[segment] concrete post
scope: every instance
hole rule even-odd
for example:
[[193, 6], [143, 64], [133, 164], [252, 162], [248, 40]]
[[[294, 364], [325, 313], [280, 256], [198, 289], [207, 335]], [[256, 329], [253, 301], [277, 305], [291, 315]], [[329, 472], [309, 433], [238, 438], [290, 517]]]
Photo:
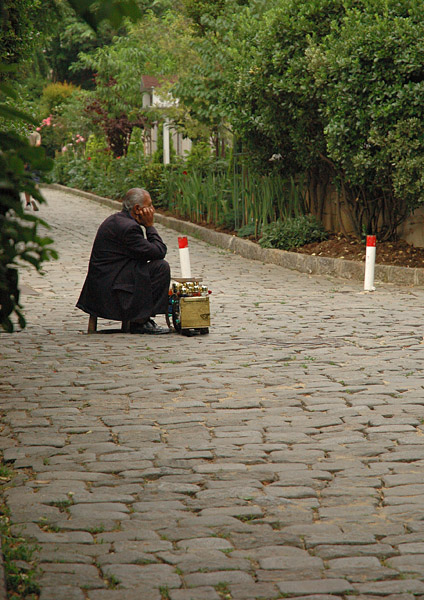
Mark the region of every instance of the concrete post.
[[169, 121], [167, 118], [164, 122], [163, 127], [163, 163], [166, 164], [170, 164], [170, 138]]

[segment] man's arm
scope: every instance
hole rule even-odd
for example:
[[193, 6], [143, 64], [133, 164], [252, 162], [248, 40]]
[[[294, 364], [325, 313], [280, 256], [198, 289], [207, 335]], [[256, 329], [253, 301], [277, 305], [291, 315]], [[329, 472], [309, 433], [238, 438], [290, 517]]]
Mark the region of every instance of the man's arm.
[[154, 260], [162, 259], [166, 256], [167, 248], [156, 229], [153, 225], [146, 227], [146, 232], [147, 240], [144, 236], [140, 226], [135, 223], [124, 233], [123, 242], [125, 246], [132, 255], [143, 262]]

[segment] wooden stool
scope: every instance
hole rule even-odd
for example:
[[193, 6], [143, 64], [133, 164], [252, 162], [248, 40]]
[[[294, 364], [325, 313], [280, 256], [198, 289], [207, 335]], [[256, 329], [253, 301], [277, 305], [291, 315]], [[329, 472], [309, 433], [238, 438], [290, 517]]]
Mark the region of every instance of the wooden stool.
[[[97, 332], [97, 317], [93, 315], [89, 315], [89, 319], [87, 334], [92, 334]], [[128, 321], [122, 321], [121, 330], [122, 333], [128, 333], [129, 331], [129, 326], [130, 322]]]

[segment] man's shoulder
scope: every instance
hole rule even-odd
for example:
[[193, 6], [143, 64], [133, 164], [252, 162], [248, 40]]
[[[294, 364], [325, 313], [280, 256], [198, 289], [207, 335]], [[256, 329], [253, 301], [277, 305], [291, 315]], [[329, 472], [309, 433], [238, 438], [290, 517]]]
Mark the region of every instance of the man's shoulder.
[[136, 221], [130, 216], [128, 212], [124, 211], [120, 211], [111, 215], [105, 219], [101, 225], [101, 227], [110, 227], [125, 228], [137, 227]]

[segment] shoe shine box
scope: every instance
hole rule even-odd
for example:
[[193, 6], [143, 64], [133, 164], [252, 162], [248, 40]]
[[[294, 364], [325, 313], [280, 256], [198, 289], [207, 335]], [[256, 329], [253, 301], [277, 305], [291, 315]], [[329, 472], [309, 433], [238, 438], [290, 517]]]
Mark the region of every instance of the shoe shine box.
[[185, 329], [194, 328], [205, 328], [210, 326], [210, 304], [208, 296], [192, 296], [188, 297], [180, 297], [180, 314], [181, 328]]

